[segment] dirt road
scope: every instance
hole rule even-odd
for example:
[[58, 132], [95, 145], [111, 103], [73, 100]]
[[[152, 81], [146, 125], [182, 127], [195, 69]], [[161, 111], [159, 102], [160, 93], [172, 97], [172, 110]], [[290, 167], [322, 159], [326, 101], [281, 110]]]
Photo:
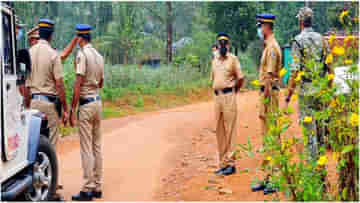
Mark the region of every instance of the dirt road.
[[[214, 130], [213, 102], [208, 102], [162, 111], [123, 118], [103, 121], [104, 143], [104, 200], [109, 201], [134, 201], [165, 200], [264, 200], [264, 196], [259, 193], [251, 193], [249, 187], [253, 176], [258, 174], [249, 174], [239, 173], [233, 176], [219, 179], [212, 175], [216, 165], [216, 142]], [[78, 137], [75, 135], [62, 140], [59, 147], [61, 171], [60, 178], [60, 183], [64, 185], [63, 193], [68, 201], [72, 195], [79, 191], [82, 181], [82, 173], [80, 161], [79, 142]], [[249, 137], [255, 146], [260, 146], [261, 140], [258, 134], [260, 129], [257, 117], [258, 94], [254, 92], [241, 93], [238, 99], [239, 107], [239, 130], [238, 143], [246, 143]], [[239, 170], [256, 167], [259, 163], [254, 159], [240, 160], [237, 164]], [[210, 190], [215, 184], [233, 191], [228, 195], [219, 195], [217, 191]]]

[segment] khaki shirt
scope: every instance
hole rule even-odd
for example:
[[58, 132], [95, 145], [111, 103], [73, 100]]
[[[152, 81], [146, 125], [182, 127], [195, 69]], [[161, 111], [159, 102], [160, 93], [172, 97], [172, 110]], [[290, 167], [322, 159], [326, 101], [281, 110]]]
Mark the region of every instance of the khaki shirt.
[[221, 90], [225, 88], [230, 88], [235, 87], [237, 80], [242, 78], [244, 77], [241, 70], [241, 66], [239, 61], [237, 57], [230, 53], [227, 53], [227, 54], [223, 60], [219, 54], [215, 55], [217, 56], [213, 59], [212, 64], [211, 79], [213, 82], [213, 89], [217, 90]]
[[56, 80], [60, 79], [64, 77], [63, 67], [61, 61], [59, 53], [54, 49], [51, 46], [46, 40], [39, 40], [37, 44], [31, 47], [29, 50], [32, 63], [32, 69], [30, 74], [26, 81], [26, 87], [30, 88], [32, 94], [40, 94], [38, 93], [53, 95], [57, 95], [56, 84]]
[[276, 40], [273, 34], [265, 41], [265, 48], [262, 55], [260, 64], [259, 77], [260, 75], [259, 80], [263, 86], [266, 78], [271, 78], [272, 84], [275, 85], [279, 85], [279, 73], [282, 67], [281, 68], [282, 62], [282, 56], [281, 49]]
[[76, 60], [76, 74], [84, 76], [84, 81], [80, 88], [80, 97], [94, 96], [99, 94], [99, 85], [100, 81], [104, 78], [104, 59], [96, 50], [91, 44], [87, 44], [78, 52]]

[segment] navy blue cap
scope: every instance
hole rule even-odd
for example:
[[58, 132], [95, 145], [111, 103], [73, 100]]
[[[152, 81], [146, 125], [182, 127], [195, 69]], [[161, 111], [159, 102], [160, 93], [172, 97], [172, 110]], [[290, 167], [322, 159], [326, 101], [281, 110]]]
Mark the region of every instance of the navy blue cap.
[[90, 34], [90, 33], [92, 29], [92, 27], [90, 25], [86, 24], [77, 24], [76, 27], [77, 32], [78, 30], [78, 34]]
[[257, 21], [261, 23], [274, 23], [276, 18], [276, 16], [272, 14], [266, 13], [262, 13], [264, 14], [257, 14], [256, 17]]
[[229, 41], [230, 39], [230, 37], [227, 33], [221, 32], [219, 34], [218, 32], [217, 39], [217, 40], [221, 41], [219, 40], [225, 40]]
[[45, 19], [40, 19], [39, 22], [39, 29], [53, 31], [54, 27], [54, 23], [55, 24], [52, 20], [44, 18]]

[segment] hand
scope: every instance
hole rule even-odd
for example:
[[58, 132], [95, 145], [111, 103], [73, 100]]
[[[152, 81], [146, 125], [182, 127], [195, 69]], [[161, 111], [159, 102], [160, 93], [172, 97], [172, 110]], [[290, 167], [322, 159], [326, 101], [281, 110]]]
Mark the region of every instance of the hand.
[[65, 111], [64, 110], [62, 117], [62, 121], [65, 127], [67, 124], [67, 122], [69, 118], [68, 113]]
[[73, 112], [71, 112], [70, 117], [70, 125], [71, 127], [75, 127], [77, 123], [76, 116], [75, 118], [76, 114]]

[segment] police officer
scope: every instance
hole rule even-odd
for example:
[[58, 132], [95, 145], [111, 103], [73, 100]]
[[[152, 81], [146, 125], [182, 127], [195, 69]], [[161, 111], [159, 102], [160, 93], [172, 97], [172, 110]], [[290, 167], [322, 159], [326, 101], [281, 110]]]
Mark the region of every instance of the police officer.
[[[62, 117], [62, 122], [66, 125], [68, 118], [68, 112], [66, 100], [64, 83], [63, 76], [64, 78], [63, 68], [59, 54], [52, 48], [50, 42], [51, 42], [54, 30], [54, 22], [48, 19], [40, 19], [39, 24], [39, 36], [40, 38], [37, 44], [33, 45], [29, 50], [32, 63], [31, 68], [31, 72], [26, 81], [26, 86], [31, 95], [31, 108], [36, 109], [45, 114], [48, 119], [48, 125], [50, 132], [50, 143], [56, 148], [60, 135], [58, 126], [59, 124], [59, 118]], [[25, 98], [29, 101], [25, 102], [30, 104], [29, 98]], [[59, 196], [55, 197], [59, 199]]]
[[31, 30], [27, 32], [28, 42], [30, 46], [31, 47], [37, 43], [40, 37], [39, 32], [39, 28], [40, 27], [36, 26], [35, 27], [31, 29]]
[[218, 175], [230, 175], [236, 172], [234, 156], [234, 148], [237, 131], [237, 93], [239, 89], [242, 86], [244, 77], [242, 73], [240, 63], [237, 57], [230, 53], [230, 44], [229, 42], [230, 38], [228, 34], [224, 33], [219, 33], [217, 37], [219, 46], [219, 50], [212, 62], [211, 81], [212, 79], [213, 84], [215, 104], [216, 130], [219, 157], [220, 165], [219, 163], [220, 169], [215, 172]]
[[72, 126], [76, 126], [76, 108], [79, 102], [78, 116], [81, 151], [82, 166], [84, 173], [84, 184], [79, 194], [73, 196], [71, 200], [80, 201], [90, 201], [94, 198], [102, 198], [102, 192], [103, 166], [102, 141], [101, 125], [102, 105], [99, 94], [104, 82], [104, 59], [91, 44], [91, 33], [92, 27], [85, 24], [78, 24], [76, 27], [79, 39], [78, 42], [80, 49], [76, 58], [76, 79], [74, 87], [74, 95], [72, 101], [72, 108], [70, 118], [70, 122]]
[[[314, 117], [314, 111], [319, 110], [321, 107], [315, 98], [310, 95], [313, 93], [312, 80], [314, 72], [305, 66], [306, 60], [314, 59], [319, 62], [325, 60], [326, 56], [329, 52], [327, 41], [323, 37], [323, 36], [312, 29], [312, 22], [313, 10], [307, 7], [303, 7], [298, 12], [297, 16], [301, 32], [300, 34], [296, 36], [292, 43], [292, 50], [293, 60], [289, 91], [288, 97], [286, 99], [287, 105], [290, 101], [290, 99], [294, 92], [297, 85], [295, 80], [299, 73], [304, 73], [304, 75], [300, 81], [298, 93], [299, 95], [299, 100], [300, 124], [306, 129], [305, 132], [308, 137], [308, 150], [312, 158], [313, 159], [317, 159], [319, 151], [319, 142], [323, 133], [315, 120], [309, 123], [305, 123], [304, 120], [305, 116]], [[318, 71], [317, 72], [327, 72], [331, 71], [324, 66], [326, 69]]]
[[[277, 42], [273, 33], [273, 28], [275, 21], [276, 17], [271, 14], [258, 14], [257, 17], [258, 35], [260, 39], [264, 40], [265, 47], [264, 48], [261, 59], [259, 73], [259, 81], [261, 85], [260, 92], [260, 111], [259, 116], [261, 123], [261, 133], [264, 138], [267, 134], [269, 125], [270, 117], [275, 115], [277, 110], [279, 107], [279, 100], [280, 82], [279, 73], [281, 69], [282, 57], [280, 46]], [[264, 194], [267, 194], [275, 192], [275, 189], [271, 188], [269, 182], [270, 175], [268, 175], [262, 183], [252, 188], [253, 191], [257, 191], [264, 190]]]

